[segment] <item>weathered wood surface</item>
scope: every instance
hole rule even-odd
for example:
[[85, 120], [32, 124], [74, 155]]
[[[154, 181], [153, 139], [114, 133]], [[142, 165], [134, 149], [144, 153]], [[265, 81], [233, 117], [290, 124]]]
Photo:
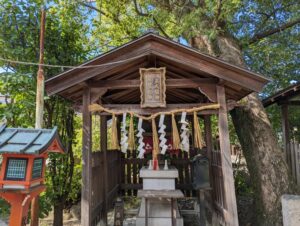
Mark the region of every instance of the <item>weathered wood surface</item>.
[[81, 224], [84, 226], [90, 226], [92, 222], [92, 211], [90, 203], [92, 202], [92, 159], [91, 146], [92, 142], [91, 133], [91, 115], [89, 111], [88, 107], [91, 101], [90, 96], [90, 89], [86, 88], [84, 92], [83, 99], [83, 123], [82, 154], [82, 194], [81, 207], [82, 213]]
[[292, 164], [291, 163], [291, 153], [289, 144], [290, 140], [290, 125], [288, 117], [288, 113], [289, 109], [288, 105], [284, 104], [286, 105], [282, 105], [281, 108], [282, 130], [283, 134], [282, 135], [284, 148], [285, 156], [288, 165], [291, 169]]
[[[148, 159], [141, 159], [137, 158], [137, 154], [135, 150], [131, 153], [126, 153], [126, 159], [124, 153], [121, 158], [121, 172], [123, 176], [122, 183], [120, 184], [121, 194], [131, 196], [136, 195], [138, 189], [142, 189], [142, 178], [139, 177], [139, 171], [143, 166], [147, 164]], [[193, 190], [192, 183], [192, 169], [190, 159], [195, 155], [195, 151], [191, 150], [189, 154], [184, 154], [180, 151], [178, 157], [173, 156], [171, 160], [171, 165], [175, 166], [179, 171], [179, 178], [176, 179], [176, 188], [182, 190], [187, 197], [191, 197], [196, 196], [196, 192]]]
[[298, 186], [300, 186], [300, 144], [298, 142], [292, 141], [289, 143], [289, 147], [292, 163], [292, 168], [291, 166], [292, 175], [294, 178]]
[[[197, 88], [205, 84], [212, 84], [217, 83], [218, 79], [212, 78], [196, 78], [192, 79], [166, 79], [166, 86], [169, 88]], [[128, 80], [129, 79], [125, 79], [121, 80], [102, 80], [91, 83], [90, 86], [92, 87], [112, 89], [125, 89], [140, 88], [140, 80], [136, 79]]]
[[[118, 195], [120, 188], [121, 179], [120, 174], [121, 157], [121, 152], [117, 151], [107, 151], [106, 156], [107, 154], [107, 167], [113, 174], [112, 176], [108, 176], [106, 184], [105, 183], [105, 178], [103, 169], [104, 163], [104, 152], [102, 151], [92, 152], [93, 165], [92, 168], [93, 177], [92, 186], [92, 198], [91, 207], [92, 211], [91, 218], [92, 225], [96, 225], [100, 220], [104, 221], [106, 217], [105, 208], [112, 208], [115, 200]], [[107, 203], [105, 207], [105, 202]]]
[[220, 140], [221, 162], [223, 178], [224, 187], [225, 207], [226, 207], [225, 222], [232, 226], [239, 226], [238, 221], [237, 206], [235, 192], [233, 173], [231, 160], [231, 156], [228, 124], [227, 107], [226, 103], [225, 88], [222, 86], [217, 86], [217, 91], [218, 103], [221, 105], [219, 110], [218, 121], [219, 134]]
[[[262, 87], [268, 80], [262, 76], [239, 67], [237, 67], [214, 58], [204, 55], [197, 51], [153, 34], [149, 34], [101, 56], [83, 65], [90, 65], [111, 63], [95, 68], [86, 68], [70, 70], [50, 79], [46, 83], [46, 88], [49, 95], [58, 93], [68, 99], [75, 101], [82, 95], [84, 84], [87, 81], [93, 82], [101, 80], [118, 79], [131, 79], [139, 77], [138, 68], [148, 66], [153, 61], [150, 56], [155, 56], [155, 63], [157, 67], [161, 67], [166, 66], [170, 72], [166, 77], [174, 78], [178, 77], [189, 78], [197, 77], [202, 78], [206, 77], [223, 79], [226, 87], [226, 92], [229, 97], [236, 100], [245, 96], [251, 92], [251, 90], [260, 91]], [[119, 63], [110, 64], [117, 61]], [[123, 74], [121, 77], [119, 74]]]
[[107, 224], [107, 220], [108, 204], [108, 191], [109, 187], [108, 180], [108, 167], [107, 148], [107, 117], [105, 116], [101, 116], [100, 119], [100, 144], [101, 152], [103, 152], [103, 162], [102, 166], [104, 183], [104, 187], [103, 198], [104, 202], [103, 209], [104, 220], [105, 224]]

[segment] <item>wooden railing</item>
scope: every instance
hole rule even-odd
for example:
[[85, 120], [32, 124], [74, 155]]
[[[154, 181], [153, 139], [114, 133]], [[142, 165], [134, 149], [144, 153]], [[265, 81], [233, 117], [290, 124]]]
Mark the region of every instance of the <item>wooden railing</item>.
[[292, 175], [296, 182], [299, 187], [300, 185], [300, 144], [297, 142], [291, 141], [289, 144], [290, 153], [291, 157], [291, 164], [290, 168], [292, 173]]
[[121, 152], [117, 151], [107, 151], [107, 161], [108, 159], [107, 165], [108, 169], [107, 188], [107, 194], [103, 193], [105, 192], [104, 186], [105, 186], [104, 178], [103, 163], [103, 152], [93, 152], [92, 161], [92, 226], [97, 225], [104, 216], [105, 196], [107, 197], [107, 205], [108, 203], [107, 209], [113, 207], [114, 201], [118, 194], [119, 190], [119, 186], [121, 182]]
[[[148, 159], [150, 159], [150, 156], [147, 156], [143, 159], [138, 159], [136, 151], [126, 154], [126, 156], [122, 153], [121, 168], [121, 186], [120, 186], [122, 194], [128, 196], [133, 196], [137, 194], [137, 190], [142, 188], [142, 180], [139, 176], [139, 171], [143, 166], [147, 164]], [[179, 151], [178, 156], [175, 155], [171, 157], [171, 164], [177, 168], [179, 172], [179, 177], [176, 181], [176, 187], [182, 190], [187, 197], [195, 196], [196, 194], [192, 187], [192, 169], [190, 159], [195, 155], [193, 149], [188, 153]]]

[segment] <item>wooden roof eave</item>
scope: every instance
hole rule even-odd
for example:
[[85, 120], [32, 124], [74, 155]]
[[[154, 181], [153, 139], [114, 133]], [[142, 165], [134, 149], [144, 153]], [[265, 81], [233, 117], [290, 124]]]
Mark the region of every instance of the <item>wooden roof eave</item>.
[[262, 100], [264, 107], [267, 107], [275, 103], [280, 103], [278, 102], [287, 100], [286, 101], [300, 94], [300, 82], [297, 82], [297, 83], [290, 86], [277, 92], [274, 94]]
[[[249, 94], [253, 91], [259, 92], [262, 88], [270, 79], [264, 77], [259, 74], [252, 72], [240, 67], [235, 66], [210, 56], [203, 54], [196, 50], [182, 45], [173, 41], [154, 34], [148, 34], [106, 53], [82, 65], [86, 65], [99, 64], [109, 62], [109, 60], [115, 60], [128, 59], [128, 57], [143, 57], [147, 55], [152, 54], [171, 60], [176, 63], [184, 65], [200, 73], [208, 73], [212, 76], [223, 79], [228, 83], [233, 83], [241, 86], [249, 90]], [[82, 69], [72, 69], [56, 76], [46, 81], [46, 89], [49, 95], [56, 94], [76, 84], [87, 80], [101, 73], [100, 68], [93, 69], [94, 73], [87, 74], [82, 72]], [[119, 65], [109, 66], [103, 69], [102, 70], [108, 70], [113, 68], [122, 66], [124, 64], [117, 64]], [[57, 85], [59, 80], [64, 81], [64, 86], [60, 85], [59, 89], [55, 88]], [[81, 73], [80, 79], [74, 77], [74, 73], [78, 72]], [[69, 77], [73, 77], [72, 83], [68, 82]], [[130, 53], [123, 55], [120, 53]], [[239, 81], [244, 78], [244, 82]]]

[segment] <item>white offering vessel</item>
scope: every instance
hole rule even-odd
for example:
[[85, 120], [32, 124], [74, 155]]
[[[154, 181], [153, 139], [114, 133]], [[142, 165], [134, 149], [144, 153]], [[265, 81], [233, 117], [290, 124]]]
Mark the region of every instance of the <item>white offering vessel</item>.
[[148, 169], [151, 170], [153, 170], [152, 160], [149, 160], [149, 165]]
[[165, 159], [164, 170], [168, 170], [169, 169], [168, 166], [168, 161], [166, 160]]

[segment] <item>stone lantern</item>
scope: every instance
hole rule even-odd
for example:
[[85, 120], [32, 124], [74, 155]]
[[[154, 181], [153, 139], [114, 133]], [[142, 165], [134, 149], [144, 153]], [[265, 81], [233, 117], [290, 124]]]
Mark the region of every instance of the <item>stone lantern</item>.
[[44, 182], [45, 178], [45, 174], [46, 160], [48, 156], [48, 152], [56, 152], [63, 153], [64, 149], [59, 138], [56, 127], [52, 129], [35, 129], [13, 128], [7, 128], [5, 124], [0, 127], [0, 153], [3, 157], [0, 174], [0, 196], [10, 203], [11, 207], [11, 211], [9, 223], [10, 226], [17, 226], [26, 225], [29, 206], [32, 199], [39, 195], [45, 188]]

